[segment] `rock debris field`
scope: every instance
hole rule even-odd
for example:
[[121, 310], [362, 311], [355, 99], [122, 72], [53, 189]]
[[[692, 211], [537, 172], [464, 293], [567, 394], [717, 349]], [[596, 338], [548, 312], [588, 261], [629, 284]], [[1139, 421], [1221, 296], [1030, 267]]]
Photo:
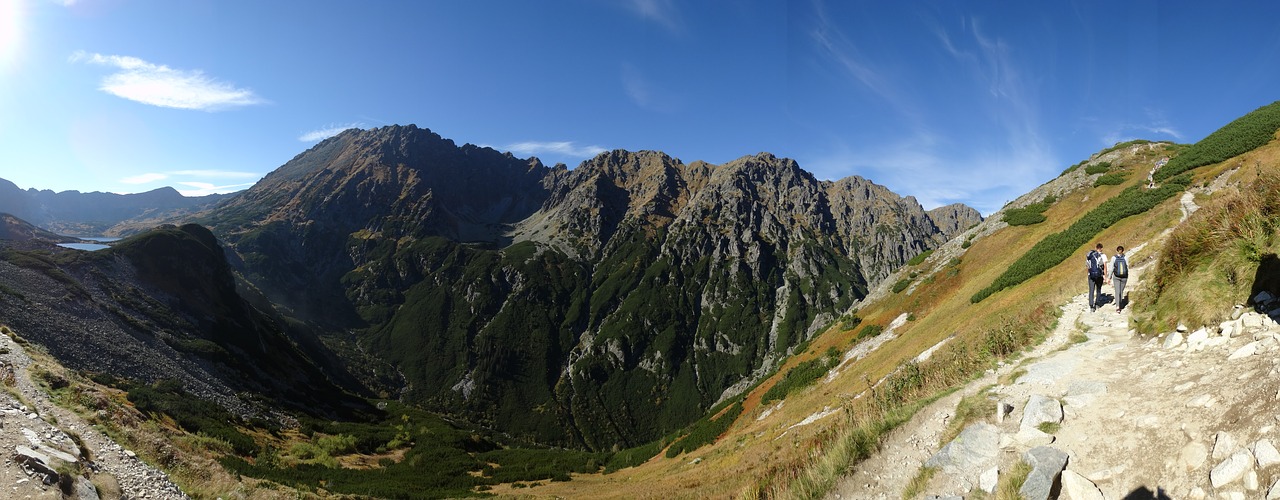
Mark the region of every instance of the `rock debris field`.
[[[1117, 312], [1113, 302], [1091, 313], [1083, 293], [1064, 306], [1057, 326], [1047, 339], [1017, 362], [1003, 365], [962, 389], [922, 409], [912, 420], [892, 432], [879, 453], [852, 468], [830, 496], [834, 498], [900, 498], [923, 465], [937, 469], [922, 493], [927, 498], [962, 498], [993, 490], [1000, 478], [1021, 461], [1033, 467], [1020, 492], [1025, 498], [1104, 499], [1139, 498], [1214, 499], [1280, 499], [1280, 334], [1280, 325], [1268, 316], [1237, 306], [1232, 321], [1191, 331], [1184, 327], [1158, 337], [1144, 338], [1128, 329], [1128, 311]], [[967, 426], [951, 443], [938, 443], [961, 398], [984, 390], [997, 407], [988, 417]], [[1072, 342], [1083, 332], [1088, 341]]]
[[[8, 390], [0, 393], [0, 448], [4, 453], [4, 461], [0, 468], [0, 499], [61, 499], [65, 490], [68, 498], [84, 500], [95, 499], [183, 499], [189, 498], [160, 471], [143, 462], [132, 452], [122, 447], [87, 424], [77, 415], [53, 404], [45, 393], [32, 382], [28, 369], [32, 362], [25, 349], [6, 335], [0, 335], [0, 375]], [[67, 473], [77, 468], [82, 472], [78, 474]]]

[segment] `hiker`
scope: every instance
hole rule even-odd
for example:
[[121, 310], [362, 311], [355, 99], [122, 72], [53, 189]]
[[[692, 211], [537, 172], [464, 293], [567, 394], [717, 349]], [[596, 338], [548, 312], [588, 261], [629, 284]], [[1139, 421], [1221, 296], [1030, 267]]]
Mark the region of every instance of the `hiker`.
[[1107, 258], [1103, 251], [1103, 247], [1102, 243], [1097, 243], [1095, 249], [1090, 251], [1086, 258], [1086, 268], [1088, 273], [1089, 289], [1089, 303], [1091, 312], [1096, 310], [1098, 306], [1097, 300], [1102, 299], [1102, 286], [1109, 281], [1107, 275]]
[[1118, 313], [1122, 310], [1126, 303], [1123, 299], [1124, 290], [1127, 283], [1128, 271], [1127, 261], [1125, 255], [1125, 250], [1123, 246], [1117, 246], [1116, 250], [1117, 254], [1112, 260], [1112, 281], [1114, 285], [1115, 295], [1114, 295]]

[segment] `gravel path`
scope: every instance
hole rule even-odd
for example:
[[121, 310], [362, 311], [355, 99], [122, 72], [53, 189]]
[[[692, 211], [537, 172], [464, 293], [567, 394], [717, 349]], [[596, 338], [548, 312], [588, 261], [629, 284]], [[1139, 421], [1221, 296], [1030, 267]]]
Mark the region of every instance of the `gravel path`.
[[31, 381], [29, 369], [33, 361], [24, 348], [7, 336], [0, 334], [0, 374], [13, 373], [14, 386], [9, 389], [21, 393], [21, 401], [9, 393], [0, 393], [0, 445], [6, 452], [6, 460], [0, 468], [0, 498], [63, 498], [57, 487], [44, 485], [42, 475], [34, 474], [13, 459], [13, 451], [21, 445], [40, 451], [57, 450], [76, 457], [81, 451], [69, 434], [77, 434], [91, 454], [93, 462], [85, 465], [101, 488], [106, 498], [116, 498], [111, 490], [119, 489], [119, 499], [184, 499], [189, 498], [162, 472], [147, 464], [85, 422], [75, 413], [57, 406]]

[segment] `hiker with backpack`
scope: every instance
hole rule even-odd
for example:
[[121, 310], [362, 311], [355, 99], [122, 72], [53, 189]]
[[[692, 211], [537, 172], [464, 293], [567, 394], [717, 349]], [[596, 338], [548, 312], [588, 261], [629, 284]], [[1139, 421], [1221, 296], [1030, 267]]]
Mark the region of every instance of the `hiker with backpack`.
[[1096, 310], [1098, 306], [1097, 300], [1102, 298], [1102, 287], [1105, 283], [1109, 282], [1107, 270], [1107, 257], [1102, 251], [1104, 246], [1099, 242], [1095, 248], [1089, 252], [1086, 258], [1086, 268], [1088, 273], [1089, 289], [1089, 303], [1091, 312]]
[[1116, 250], [1117, 254], [1112, 261], [1112, 281], [1114, 285], [1115, 295], [1114, 295], [1117, 307], [1117, 312], [1120, 312], [1126, 304], [1123, 298], [1124, 289], [1127, 283], [1128, 271], [1127, 261], [1124, 254], [1125, 250], [1123, 246], [1117, 246]]

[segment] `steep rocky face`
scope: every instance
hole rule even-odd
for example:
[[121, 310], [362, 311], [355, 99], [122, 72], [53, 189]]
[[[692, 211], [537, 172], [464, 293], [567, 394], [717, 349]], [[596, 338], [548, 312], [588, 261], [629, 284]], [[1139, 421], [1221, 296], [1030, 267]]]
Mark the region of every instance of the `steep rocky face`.
[[340, 284], [341, 277], [358, 266], [370, 263], [364, 254], [372, 242], [441, 235], [454, 241], [500, 244], [505, 226], [535, 212], [547, 195], [543, 180], [564, 174], [565, 169], [548, 169], [535, 159], [524, 160], [467, 144], [462, 147], [427, 130], [411, 126], [382, 128], [367, 132], [349, 131], [326, 140], [282, 166], [247, 191], [199, 218], [228, 240], [242, 257], [248, 277], [275, 301], [302, 314], [347, 326], [354, 318]]
[[966, 205], [957, 203], [936, 208], [928, 211], [928, 215], [943, 236], [946, 241], [983, 221], [983, 217], [977, 210]]
[[345, 132], [296, 157], [253, 188], [203, 216], [232, 244], [248, 277], [272, 297], [305, 317], [358, 330], [369, 351], [394, 365], [404, 378], [403, 397], [535, 442], [601, 449], [639, 444], [676, 430], [775, 365], [787, 352], [866, 293], [867, 286], [918, 253], [940, 244], [945, 237], [920, 205], [861, 178], [820, 182], [793, 161], [762, 153], [720, 165], [684, 163], [659, 152], [612, 151], [593, 158], [572, 171], [468, 145], [460, 147], [424, 129], [409, 126]]
[[0, 179], [0, 212], [8, 212], [33, 224], [58, 233], [82, 236], [94, 236], [115, 234], [112, 228], [126, 221], [152, 219], [173, 219], [209, 206], [227, 197], [227, 195], [211, 195], [200, 197], [185, 197], [171, 187], [165, 187], [142, 193], [121, 195], [112, 193], [68, 191], [58, 192], [30, 189], [24, 191], [8, 180]]

